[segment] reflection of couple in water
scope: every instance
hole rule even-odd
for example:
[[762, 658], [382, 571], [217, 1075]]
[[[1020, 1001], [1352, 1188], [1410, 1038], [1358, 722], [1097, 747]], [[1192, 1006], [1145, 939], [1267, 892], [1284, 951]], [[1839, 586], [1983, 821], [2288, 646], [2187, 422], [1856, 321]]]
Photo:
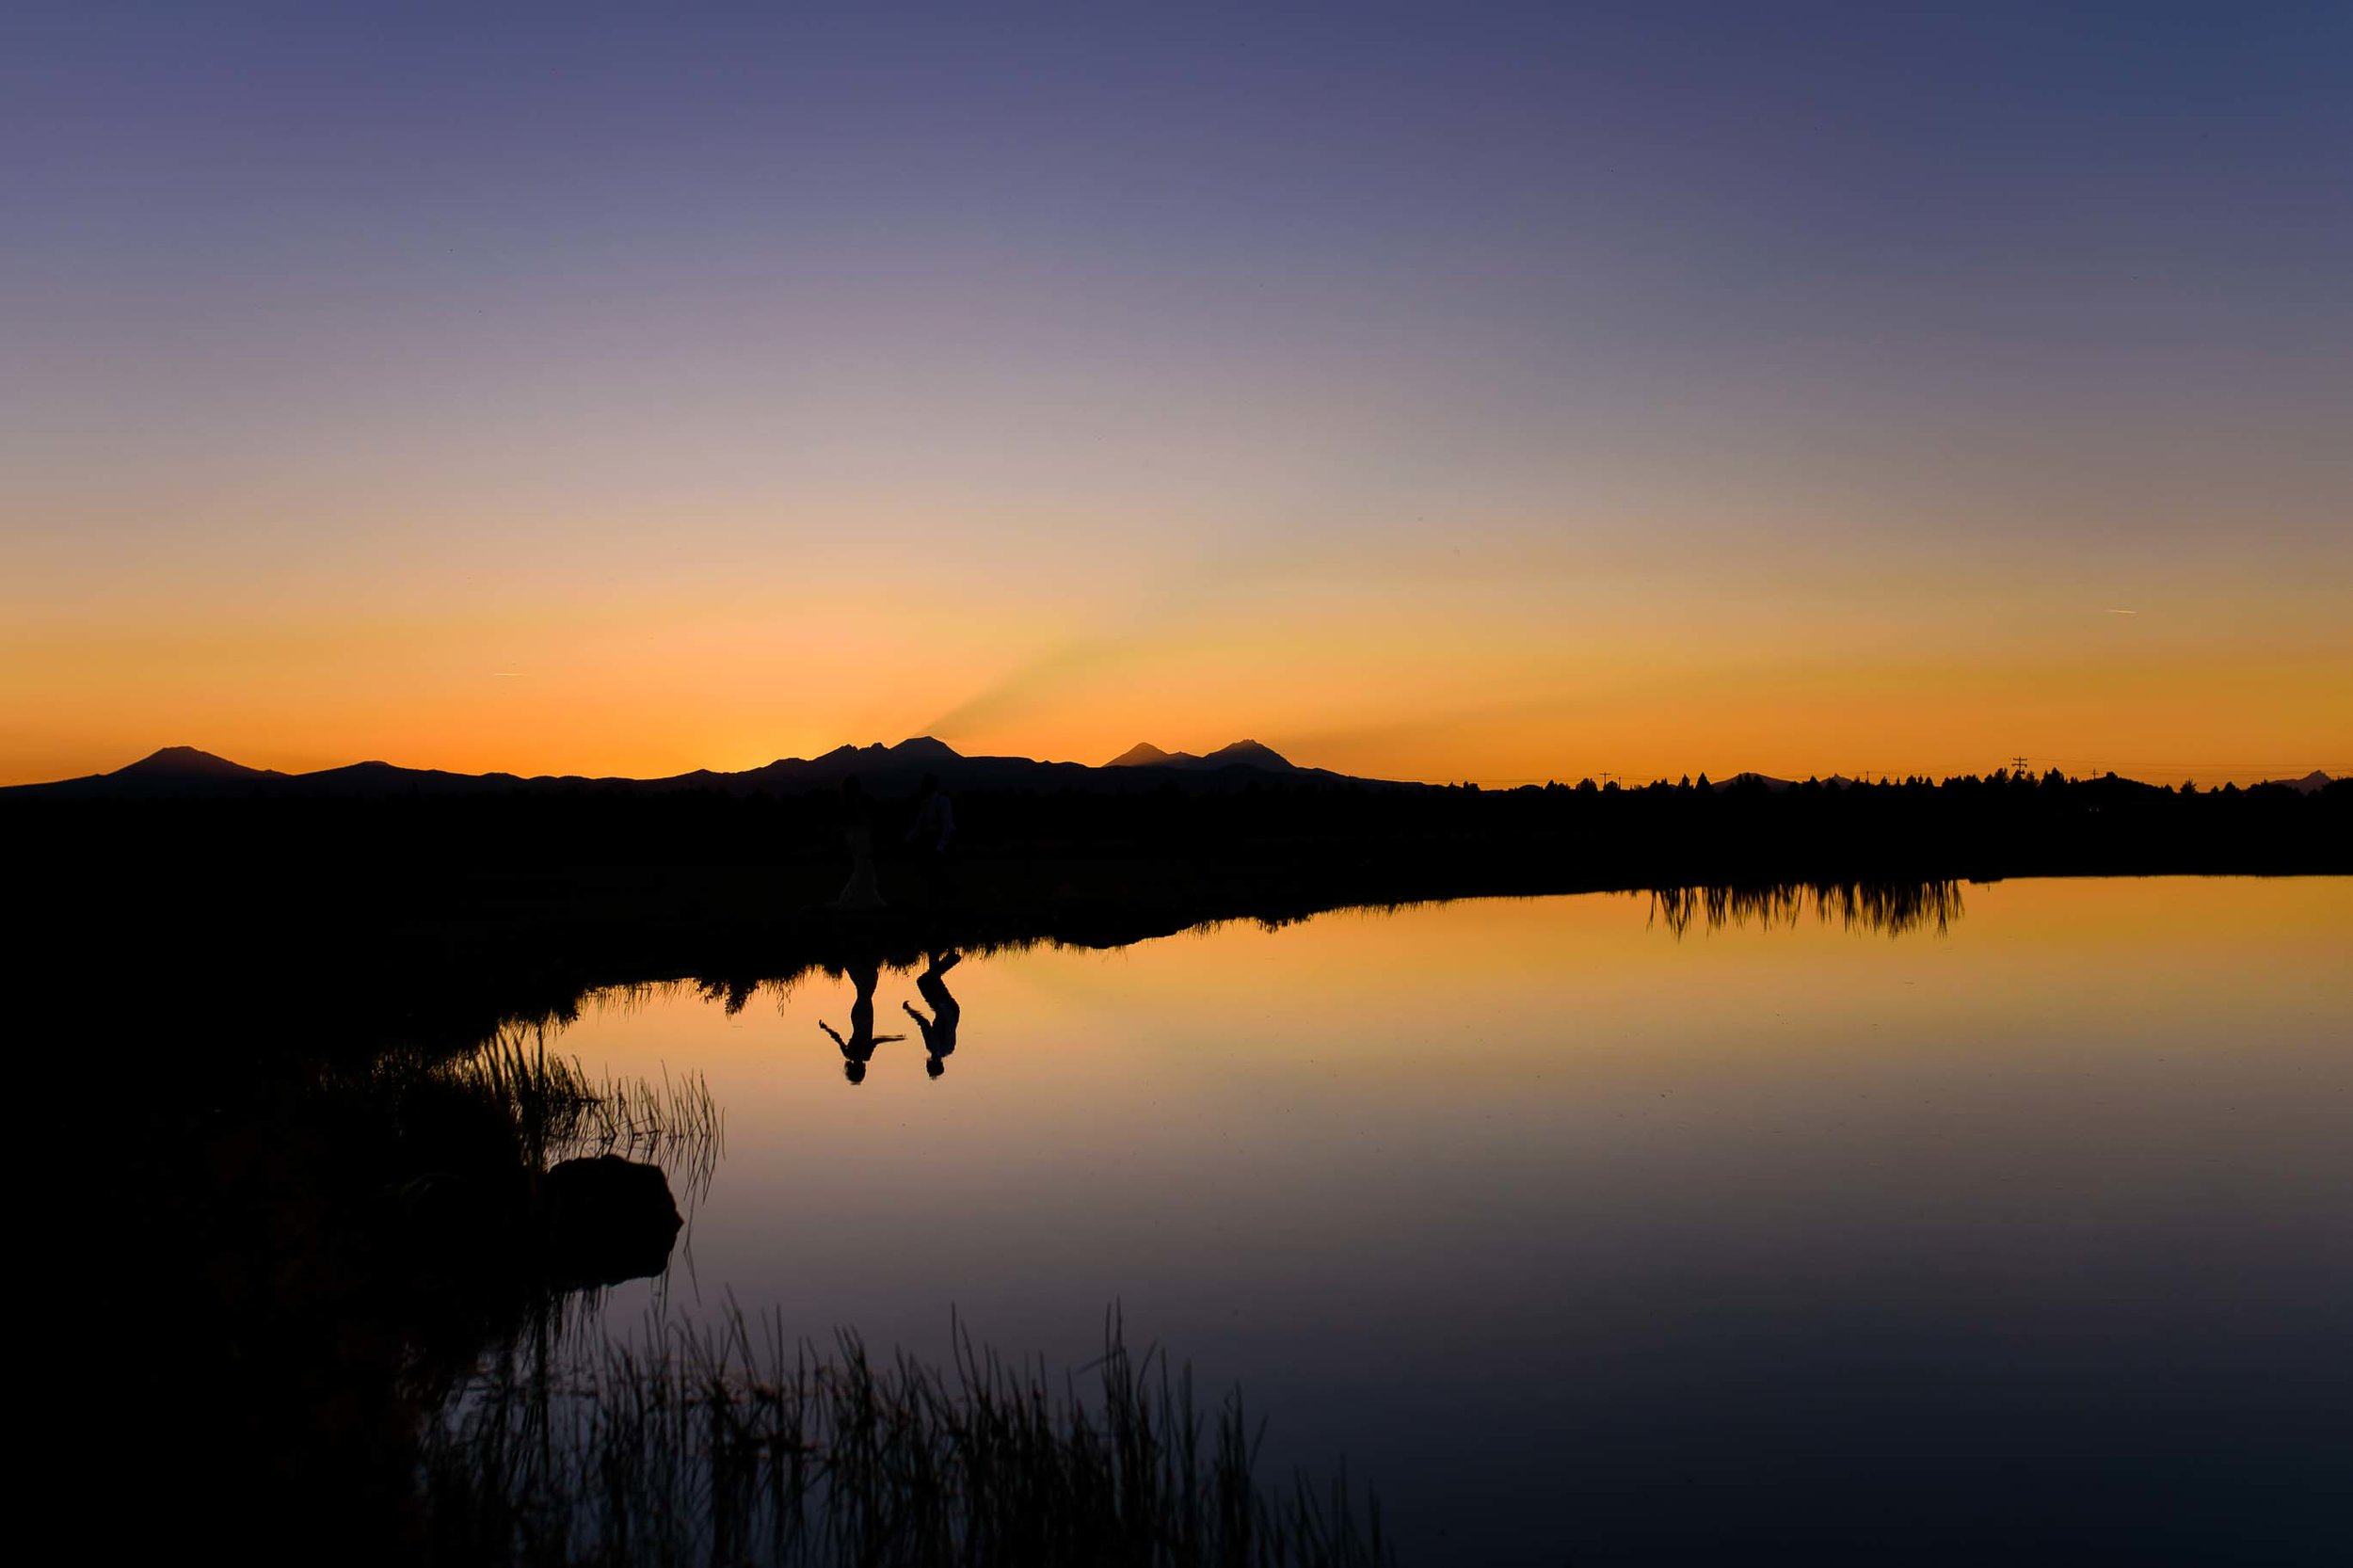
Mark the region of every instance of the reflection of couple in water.
[[961, 1012], [960, 1005], [944, 985], [944, 974], [961, 960], [959, 953], [932, 954], [925, 969], [916, 980], [919, 992], [934, 1013], [928, 1020], [912, 1003], [903, 1002], [903, 1007], [920, 1029], [927, 1054], [926, 1073], [935, 1080], [944, 1073], [944, 1058], [954, 1052]]
[[[915, 822], [904, 838], [918, 858], [928, 897], [936, 904], [946, 889], [947, 860], [955, 831], [952, 805], [935, 775], [926, 775], [921, 781]], [[874, 857], [872, 818], [861, 782], [854, 776], [843, 780], [841, 790], [845, 821], [844, 842], [852, 860], [850, 875], [835, 904], [844, 910], [872, 910], [886, 904], [879, 889]]]
[[[944, 1058], [954, 1051], [961, 1009], [944, 984], [944, 975], [961, 960], [957, 952], [931, 954], [926, 968], [917, 980], [918, 990], [933, 1013], [928, 1019], [909, 1002], [902, 1004], [920, 1028], [927, 1053], [926, 1073], [936, 1080], [944, 1072]], [[845, 1078], [854, 1085], [863, 1082], [873, 1052], [880, 1044], [905, 1039], [904, 1035], [876, 1035], [874, 1032], [874, 993], [879, 982], [879, 968], [874, 963], [861, 962], [846, 967], [856, 993], [850, 1014], [850, 1034], [846, 1037], [820, 1019], [819, 1028], [836, 1042], [844, 1058]]]

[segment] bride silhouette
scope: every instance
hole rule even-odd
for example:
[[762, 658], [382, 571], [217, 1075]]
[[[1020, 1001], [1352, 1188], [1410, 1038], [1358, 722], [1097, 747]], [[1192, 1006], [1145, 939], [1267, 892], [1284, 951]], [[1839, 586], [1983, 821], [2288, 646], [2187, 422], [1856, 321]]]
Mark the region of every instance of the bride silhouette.
[[852, 1085], [863, 1083], [871, 1059], [878, 1045], [904, 1039], [899, 1034], [877, 1036], [874, 1032], [874, 993], [879, 980], [878, 966], [871, 961], [846, 965], [845, 971], [856, 993], [850, 1011], [850, 1032], [847, 1038], [821, 1019], [818, 1027], [834, 1040], [844, 1057], [844, 1075]]

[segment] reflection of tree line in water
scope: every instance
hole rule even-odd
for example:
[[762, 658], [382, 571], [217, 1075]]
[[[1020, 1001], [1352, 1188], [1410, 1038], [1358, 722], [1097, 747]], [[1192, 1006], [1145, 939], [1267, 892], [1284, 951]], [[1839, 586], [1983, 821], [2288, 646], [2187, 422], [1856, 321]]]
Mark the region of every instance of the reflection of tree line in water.
[[1652, 919], [1680, 938], [1696, 920], [1708, 931], [1753, 923], [1765, 929], [1795, 926], [1809, 907], [1820, 922], [1838, 921], [1845, 929], [1876, 932], [1895, 936], [1930, 929], [1943, 936], [1964, 912], [1959, 881], [1905, 881], [1788, 882], [1750, 887], [1703, 886], [1651, 889], [1649, 895]]
[[[939, 1078], [958, 1041], [963, 1010], [944, 981], [967, 954], [954, 949], [929, 952], [918, 960], [854, 947], [765, 974], [584, 987], [558, 1003], [509, 1018], [543, 1027], [576, 1023], [590, 1001], [629, 1007], [683, 985], [736, 1016], [762, 990], [774, 990], [781, 1002], [806, 977], [820, 972], [850, 983], [846, 1034], [821, 1016], [817, 1026], [840, 1050], [848, 1082], [861, 1083], [878, 1047], [907, 1039], [906, 1034], [877, 1032], [876, 996], [886, 970], [909, 972], [929, 1014], [904, 1000], [900, 1005], [920, 1033], [929, 1077]], [[1648, 890], [1649, 919], [1680, 938], [1695, 922], [1707, 930], [1755, 924], [1766, 929], [1795, 926], [1807, 912], [1846, 928], [1900, 936], [1929, 930], [1943, 936], [1965, 912], [1960, 882], [1878, 880], [1668, 887]], [[974, 950], [984, 956], [1068, 945], [1043, 937], [994, 943]], [[1300, 915], [1258, 917], [1246, 922], [1262, 930], [1276, 931], [1316, 917]], [[1360, 905], [1362, 910], [1393, 913], [1449, 901]], [[1211, 931], [1234, 922], [1212, 920], [1193, 929]]]

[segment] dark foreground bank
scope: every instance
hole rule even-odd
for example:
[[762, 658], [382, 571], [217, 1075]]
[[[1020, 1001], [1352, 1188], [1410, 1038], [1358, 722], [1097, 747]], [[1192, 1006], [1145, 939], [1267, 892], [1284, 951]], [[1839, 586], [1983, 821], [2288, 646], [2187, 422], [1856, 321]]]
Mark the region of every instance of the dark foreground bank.
[[[647, 1180], [578, 1160], [657, 1164], [632, 1142], [640, 1121], [598, 1122], [593, 1093], [458, 1067], [502, 1019], [560, 1013], [589, 986], [690, 975], [722, 986], [812, 967], [917, 963], [927, 949], [1133, 939], [1215, 919], [1283, 920], [1340, 904], [1713, 883], [1913, 886], [2035, 874], [2348, 872], [2353, 787], [2193, 793], [2103, 780], [1995, 779], [1847, 788], [1366, 792], [1343, 789], [1127, 796], [968, 794], [956, 799], [960, 836], [945, 865], [925, 865], [904, 841], [914, 802], [879, 798], [867, 808], [884, 907], [839, 911], [849, 811], [838, 796], [10, 803], [0, 816], [9, 844], [21, 1037], [73, 1070], [103, 1128], [103, 1159], [78, 1161], [67, 1206], [97, 1251], [95, 1335], [113, 1353], [89, 1398], [105, 1448], [137, 1458], [136, 1503], [105, 1528], [184, 1549], [226, 1544], [250, 1560], [308, 1550], [348, 1558], [598, 1557], [648, 1504], [576, 1512], [551, 1470], [499, 1470], [470, 1450], [434, 1445], [429, 1422], [483, 1349], [529, 1351], [596, 1282], [642, 1272], [669, 1238]], [[1020, 1451], [1071, 1486], [1114, 1478], [1090, 1506], [1112, 1530], [1144, 1529], [1097, 1436], [1061, 1416]], [[933, 1443], [964, 1443], [942, 1400], [968, 1383], [912, 1381], [867, 1415], [909, 1437], [899, 1458], [920, 1480]], [[795, 1495], [782, 1428], [746, 1471], [738, 1448], [703, 1446], [699, 1488], [756, 1474]], [[582, 1202], [616, 1202], [647, 1216], [619, 1262], [580, 1250]], [[1166, 1472], [1235, 1493], [1213, 1421], [1199, 1467]], [[731, 1407], [674, 1400], [663, 1408], [706, 1433]], [[1162, 1496], [1166, 1519], [1211, 1518], [1187, 1481]], [[934, 1543], [953, 1512], [922, 1501], [904, 1528]], [[1321, 1527], [1276, 1512], [1254, 1539], [1273, 1543]], [[659, 1378], [624, 1392], [631, 1412], [680, 1387]], [[704, 1514], [774, 1528], [776, 1512]]]

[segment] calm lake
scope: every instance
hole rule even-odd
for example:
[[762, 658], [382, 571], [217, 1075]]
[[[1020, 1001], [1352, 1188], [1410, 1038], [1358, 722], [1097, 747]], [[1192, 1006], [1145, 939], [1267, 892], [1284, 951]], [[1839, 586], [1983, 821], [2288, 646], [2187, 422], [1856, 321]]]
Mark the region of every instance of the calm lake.
[[1261, 1476], [1337, 1461], [1377, 1490], [1407, 1561], [1583, 1564], [1801, 1555], [1821, 1560], [2353, 1560], [2353, 879], [2175, 879], [1961, 884], [1943, 904], [1885, 919], [1801, 904], [1682, 908], [1607, 894], [1330, 914], [1277, 930], [1237, 924], [1104, 952], [1046, 949], [966, 957], [940, 980], [961, 1019], [935, 1078], [908, 1003], [931, 1018], [939, 1000], [904, 970], [879, 977], [872, 1059], [859, 1084], [822, 1024], [853, 1038], [853, 981], [821, 974], [728, 1001], [685, 985], [601, 994], [548, 1043], [598, 1074], [703, 1074], [724, 1114], [724, 1145], [665, 1277], [611, 1290], [600, 1320], [616, 1333], [652, 1306], [713, 1319], [732, 1302], [823, 1341], [837, 1324], [945, 1362], [952, 1310], [978, 1340], [1059, 1367], [1089, 1361], [1116, 1302], [1131, 1346], [1155, 1343], [1270, 1419]]

